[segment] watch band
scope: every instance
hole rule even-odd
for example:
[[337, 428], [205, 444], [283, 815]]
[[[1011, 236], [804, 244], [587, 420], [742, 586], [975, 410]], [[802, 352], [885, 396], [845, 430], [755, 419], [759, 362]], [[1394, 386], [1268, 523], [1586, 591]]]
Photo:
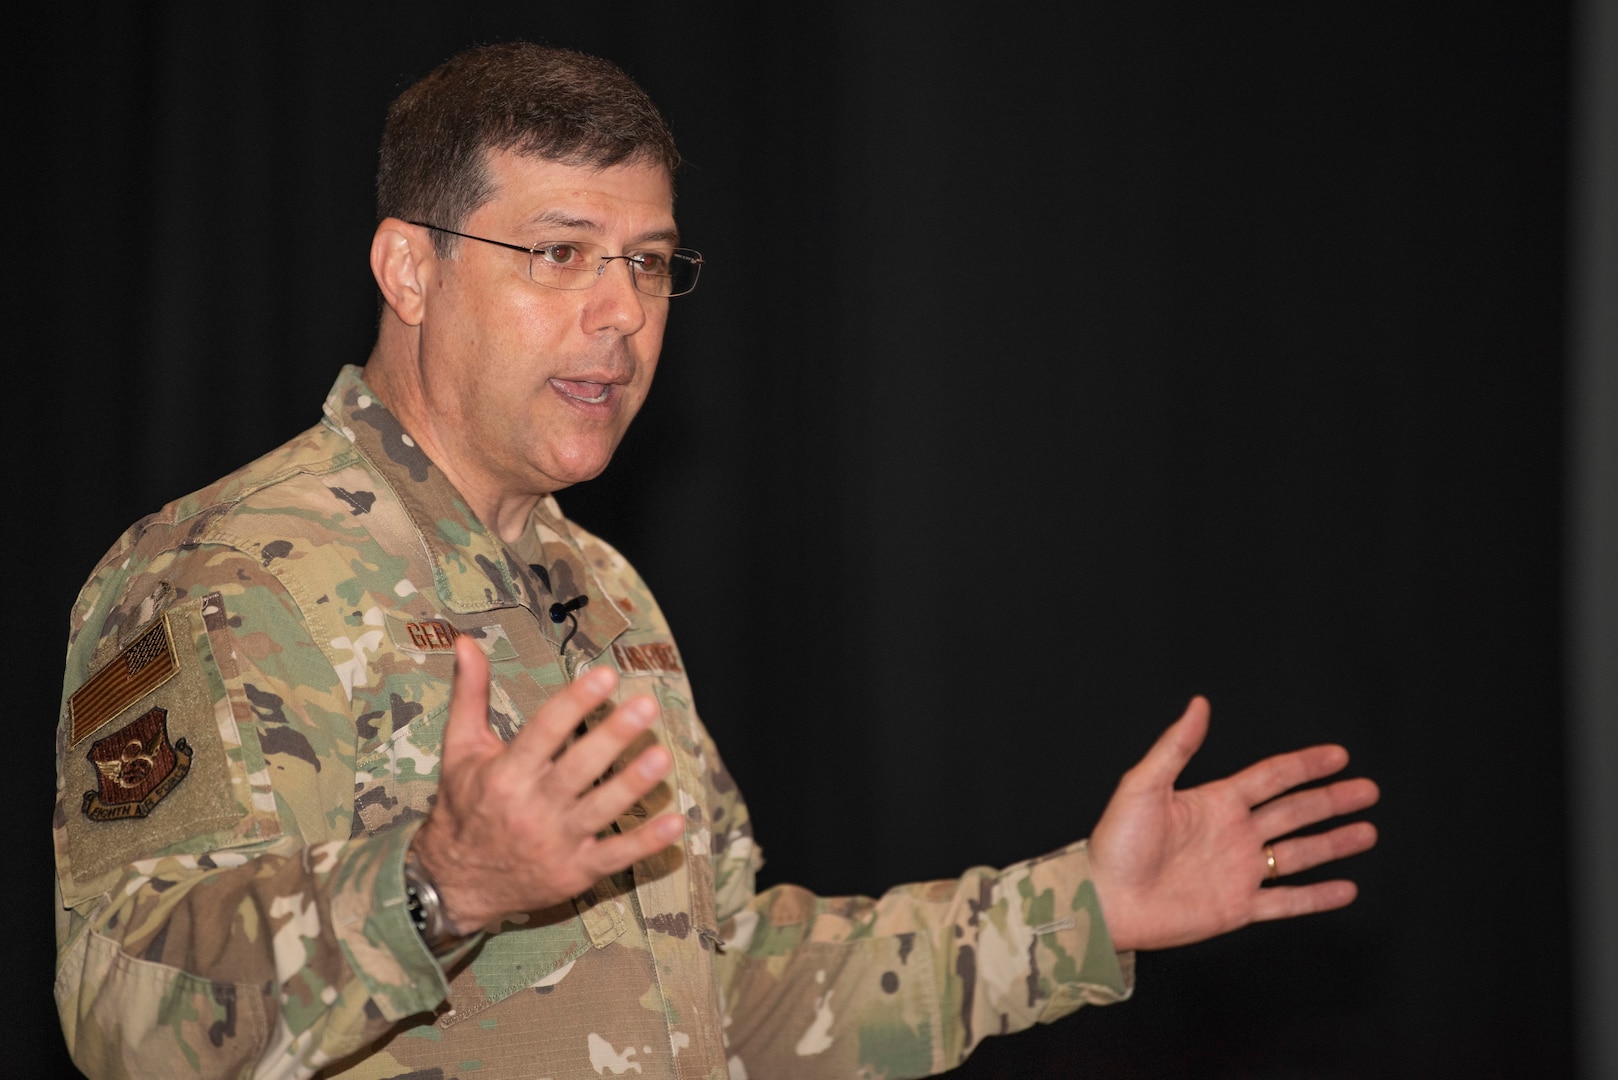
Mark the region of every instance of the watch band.
[[436, 956], [449, 952], [463, 940], [464, 936], [451, 932], [447, 927], [439, 893], [431, 877], [421, 865], [413, 849], [406, 852], [403, 871], [407, 909], [413, 925], [427, 948]]

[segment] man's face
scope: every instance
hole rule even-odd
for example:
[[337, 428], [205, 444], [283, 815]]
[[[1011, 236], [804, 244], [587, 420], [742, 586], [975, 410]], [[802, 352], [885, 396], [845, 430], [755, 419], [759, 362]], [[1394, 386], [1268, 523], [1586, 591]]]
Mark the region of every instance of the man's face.
[[[613, 260], [591, 288], [569, 292], [534, 283], [524, 253], [461, 238], [450, 258], [437, 260], [429, 280], [421, 329], [420, 376], [427, 416], [443, 466], [458, 484], [469, 484], [487, 497], [511, 499], [551, 492], [596, 476], [606, 465], [650, 389], [670, 302], [635, 290], [627, 261]], [[627, 165], [598, 170], [497, 152], [488, 155], [495, 195], [463, 222], [457, 231], [518, 245], [563, 241], [593, 242], [613, 254], [671, 250], [676, 242], [670, 178], [660, 165]]]

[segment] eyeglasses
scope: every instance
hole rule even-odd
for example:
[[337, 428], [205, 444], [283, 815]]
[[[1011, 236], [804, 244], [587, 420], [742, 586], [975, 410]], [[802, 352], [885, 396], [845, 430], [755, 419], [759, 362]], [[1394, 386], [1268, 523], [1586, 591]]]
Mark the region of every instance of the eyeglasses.
[[412, 225], [525, 253], [529, 256], [529, 274], [534, 283], [562, 290], [586, 290], [597, 282], [614, 259], [628, 262], [634, 287], [643, 294], [666, 298], [690, 293], [695, 287], [703, 260], [698, 251], [679, 247], [671, 251], [612, 255], [601, 245], [572, 241], [545, 241], [529, 247], [489, 239], [418, 221], [410, 221]]

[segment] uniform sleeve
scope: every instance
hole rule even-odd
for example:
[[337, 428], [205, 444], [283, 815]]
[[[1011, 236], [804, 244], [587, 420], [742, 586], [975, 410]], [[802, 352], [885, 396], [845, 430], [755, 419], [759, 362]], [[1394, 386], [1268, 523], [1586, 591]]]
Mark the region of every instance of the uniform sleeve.
[[1087, 847], [1083, 842], [1000, 870], [977, 868], [956, 880], [901, 886], [879, 898], [821, 898], [795, 886], [778, 886], [759, 895], [721, 926], [727, 942], [720, 960], [733, 1077], [788, 1078], [879, 1076], [891, 1080], [932, 1075], [960, 1065], [982, 1039], [1058, 1019], [1085, 1005], [1125, 1000], [1133, 990], [1133, 953], [1115, 953], [1089, 876]]
[[[313, 639], [299, 604], [318, 600], [295, 596], [259, 562], [225, 546], [206, 545], [180, 554], [164, 552], [131, 574], [135, 555], [88, 585], [76, 610], [58, 748], [58, 797], [54, 819], [59, 907], [56, 996], [66, 1041], [76, 1064], [91, 1077], [301, 1077], [374, 1041], [399, 1018], [436, 1007], [448, 992], [443, 970], [415, 935], [404, 901], [401, 867], [415, 824], [352, 839], [355, 742], [353, 687]], [[162, 682], [144, 689], [136, 664], [174, 668]]]

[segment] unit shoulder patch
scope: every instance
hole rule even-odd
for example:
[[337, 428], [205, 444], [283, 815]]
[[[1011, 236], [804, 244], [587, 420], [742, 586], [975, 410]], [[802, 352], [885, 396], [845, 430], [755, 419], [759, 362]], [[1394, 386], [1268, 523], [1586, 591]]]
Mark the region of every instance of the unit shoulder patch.
[[191, 767], [192, 750], [184, 738], [171, 743], [167, 732], [167, 709], [154, 707], [146, 713], [112, 734], [93, 743], [87, 755], [99, 775], [100, 788], [84, 792], [81, 808], [85, 815], [97, 822], [144, 817], [185, 778]]

